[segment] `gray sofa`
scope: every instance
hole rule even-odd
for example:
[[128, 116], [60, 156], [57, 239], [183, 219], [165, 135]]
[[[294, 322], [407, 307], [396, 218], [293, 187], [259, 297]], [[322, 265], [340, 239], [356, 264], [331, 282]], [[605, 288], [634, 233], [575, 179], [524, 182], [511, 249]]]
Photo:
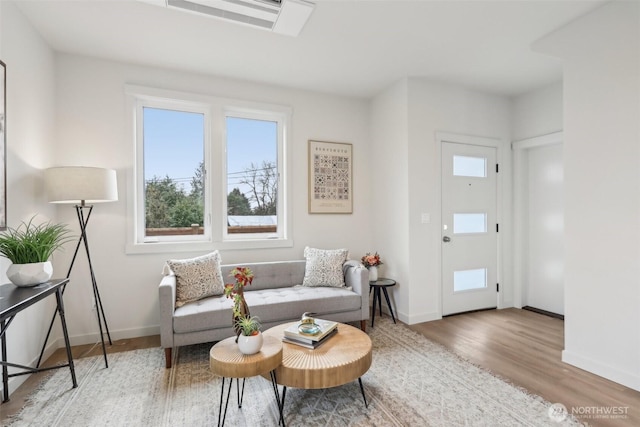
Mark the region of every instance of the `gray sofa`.
[[[229, 277], [229, 272], [237, 266], [249, 267], [254, 273], [253, 283], [245, 288], [245, 296], [251, 315], [259, 317], [264, 330], [279, 324], [299, 320], [304, 312], [314, 312], [316, 317], [345, 323], [359, 321], [362, 330], [366, 330], [366, 321], [369, 317], [369, 299], [368, 270], [357, 261], [351, 260], [346, 261], [343, 266], [346, 288], [328, 287], [301, 287], [305, 272], [305, 260], [290, 261], [225, 265], [221, 267], [223, 277], [226, 283], [232, 283], [234, 279]], [[223, 295], [210, 297], [183, 305], [176, 309], [176, 277], [172, 275], [164, 276], [159, 286], [160, 320], [161, 346], [165, 349], [166, 367], [172, 367], [172, 348], [187, 345], [218, 341], [234, 335], [232, 324], [232, 301]]]

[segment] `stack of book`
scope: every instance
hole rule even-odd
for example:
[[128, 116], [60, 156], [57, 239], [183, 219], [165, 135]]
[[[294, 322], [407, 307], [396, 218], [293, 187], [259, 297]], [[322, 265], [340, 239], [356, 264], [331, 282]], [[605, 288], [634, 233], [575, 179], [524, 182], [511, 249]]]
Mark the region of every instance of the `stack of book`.
[[287, 328], [284, 332], [283, 342], [289, 343], [305, 347], [311, 349], [317, 348], [337, 333], [337, 329], [338, 323], [331, 321], [319, 319], [315, 319], [315, 323], [319, 326], [321, 330], [318, 334], [312, 335], [300, 333], [298, 329], [299, 323], [295, 323]]

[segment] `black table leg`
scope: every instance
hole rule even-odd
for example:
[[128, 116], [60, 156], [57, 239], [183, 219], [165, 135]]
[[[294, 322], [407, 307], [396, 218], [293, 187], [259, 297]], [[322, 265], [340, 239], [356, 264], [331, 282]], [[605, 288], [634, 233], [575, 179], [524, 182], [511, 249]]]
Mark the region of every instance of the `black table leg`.
[[221, 391], [219, 409], [218, 423], [218, 427], [219, 427], [223, 426], [226, 418], [226, 416], [229, 400], [233, 378], [230, 378], [230, 380], [228, 388], [226, 401], [224, 411], [224, 415], [222, 418], [222, 424], [221, 421], [222, 409], [222, 405], [224, 394], [224, 386], [225, 380], [224, 376], [222, 380]]
[[375, 317], [376, 302], [379, 298], [379, 288], [377, 287], [372, 287], [374, 288], [373, 303], [372, 310], [371, 323], [371, 327], [374, 327]]
[[278, 407], [279, 413], [279, 421], [278, 425], [285, 427], [285, 423], [283, 414], [284, 404], [284, 388], [283, 391], [283, 399], [281, 403], [280, 399], [277, 382], [276, 373], [273, 369], [270, 373], [271, 380]]
[[358, 379], [362, 395], [364, 400], [365, 406], [367, 408], [368, 408], [368, 404], [366, 398], [364, 389], [363, 384], [360, 377]]
[[56, 292], [56, 296], [58, 311], [60, 317], [65, 343], [67, 355], [69, 366], [71, 372], [73, 388], [77, 388], [77, 382], [76, 378], [74, 365], [70, 342], [67, 329], [64, 310], [64, 305], [62, 295], [62, 289], [58, 288]]
[[[4, 319], [1, 324], [1, 344], [2, 362], [7, 362], [6, 332], [7, 325]], [[7, 402], [9, 400], [8, 379], [8, 369], [7, 365], [3, 363], [2, 366], [3, 395], [3, 402]]]
[[385, 288], [383, 288], [384, 295], [389, 309], [391, 315], [394, 323], [395, 324], [396, 322], [393, 311], [388, 294], [387, 289]]
[[246, 378], [243, 378], [242, 388], [242, 392], [240, 395], [239, 386], [239, 382], [237, 378], [236, 380], [237, 396], [238, 404], [238, 408], [242, 408], [242, 404], [243, 400], [245, 385]]

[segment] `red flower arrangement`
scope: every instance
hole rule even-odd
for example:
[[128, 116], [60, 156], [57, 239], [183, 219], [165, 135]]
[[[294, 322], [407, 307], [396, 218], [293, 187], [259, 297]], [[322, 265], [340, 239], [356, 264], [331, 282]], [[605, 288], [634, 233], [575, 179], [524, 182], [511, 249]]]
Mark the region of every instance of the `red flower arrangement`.
[[254, 276], [252, 271], [246, 267], [235, 267], [229, 274], [235, 278], [235, 284], [225, 284], [224, 294], [228, 298], [232, 298], [234, 304], [233, 309], [234, 317], [244, 317], [243, 315], [249, 313], [241, 313], [241, 304], [247, 305], [244, 301], [243, 291], [244, 287], [251, 284]]
[[374, 254], [368, 253], [364, 256], [362, 257], [361, 261], [364, 265], [367, 268], [372, 267], [376, 267], [383, 264], [379, 255], [376, 251]]

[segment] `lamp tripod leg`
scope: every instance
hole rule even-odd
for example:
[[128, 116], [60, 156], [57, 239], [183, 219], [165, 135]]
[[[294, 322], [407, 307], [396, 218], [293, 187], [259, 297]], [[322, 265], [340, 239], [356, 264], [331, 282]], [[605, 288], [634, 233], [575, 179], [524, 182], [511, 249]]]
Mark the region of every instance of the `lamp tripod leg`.
[[105, 328], [110, 346], [112, 342], [103, 307], [100, 296], [99, 290], [95, 276], [92, 264], [86, 230], [87, 224], [93, 208], [93, 206], [88, 207], [89, 211], [86, 218], [83, 213], [83, 206], [77, 205], [76, 208], [81, 231], [81, 236], [80, 240], [84, 242], [85, 251], [89, 265], [93, 291], [96, 305], [96, 311], [103, 353], [105, 361], [105, 367], [108, 368], [108, 364], [106, 348], [104, 338], [104, 334], [102, 326], [103, 322]]

